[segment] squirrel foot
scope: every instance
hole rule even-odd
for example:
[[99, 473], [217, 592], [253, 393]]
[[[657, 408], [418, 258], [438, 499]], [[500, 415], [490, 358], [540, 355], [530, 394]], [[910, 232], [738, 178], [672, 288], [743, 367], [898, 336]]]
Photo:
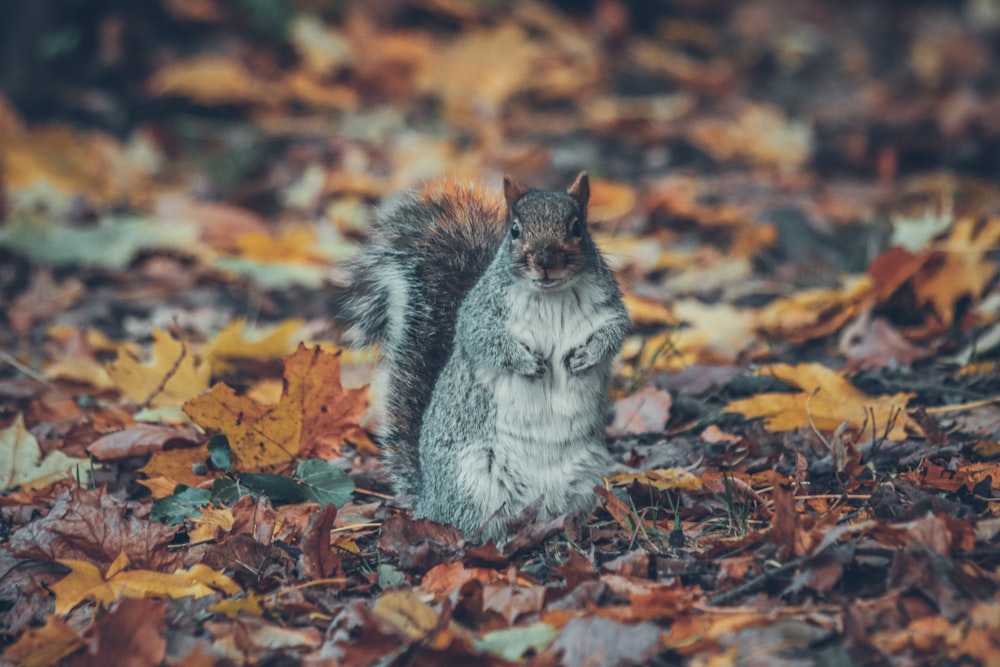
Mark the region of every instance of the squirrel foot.
[[567, 368], [574, 374], [582, 372], [594, 366], [601, 360], [601, 356], [593, 343], [590, 339], [585, 343], [575, 348], [565, 357], [565, 363]]
[[512, 365], [512, 370], [520, 375], [537, 379], [544, 377], [548, 371], [549, 367], [548, 361], [545, 356], [538, 352], [532, 350], [527, 346], [522, 343], [520, 346], [524, 354], [514, 361]]

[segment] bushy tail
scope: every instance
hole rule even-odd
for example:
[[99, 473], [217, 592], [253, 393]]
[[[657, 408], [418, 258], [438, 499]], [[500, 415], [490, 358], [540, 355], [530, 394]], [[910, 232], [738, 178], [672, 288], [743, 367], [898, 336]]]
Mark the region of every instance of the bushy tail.
[[351, 326], [348, 336], [357, 345], [378, 345], [382, 353], [375, 394], [380, 396], [381, 442], [385, 450], [385, 464], [398, 494], [419, 494], [420, 488], [418, 445], [421, 422], [437, 377], [452, 351], [456, 315], [461, 302], [492, 259], [504, 233], [502, 200], [474, 187], [450, 182], [433, 183], [420, 190], [402, 195], [381, 207], [371, 236], [351, 268], [352, 284], [343, 311]]

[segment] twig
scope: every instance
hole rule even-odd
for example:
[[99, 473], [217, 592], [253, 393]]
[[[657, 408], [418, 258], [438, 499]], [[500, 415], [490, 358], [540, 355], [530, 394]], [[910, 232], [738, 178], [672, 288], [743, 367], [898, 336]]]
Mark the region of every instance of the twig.
[[769, 580], [796, 569], [804, 564], [816, 554], [812, 554], [808, 556], [797, 558], [781, 565], [773, 570], [767, 571], [732, 589], [716, 595], [709, 600], [710, 606], [725, 604], [744, 595], [757, 591], [765, 585]]
[[952, 412], [960, 412], [990, 405], [996, 403], [1000, 403], [1000, 396], [997, 396], [989, 398], [961, 404], [932, 407], [925, 409], [928, 414], [944, 414]]
[[9, 353], [4, 351], [0, 351], [0, 360], [4, 361], [28, 377], [44, 384], [58, 393], [64, 394], [59, 388], [47, 378], [39, 372], [19, 361]]
[[362, 488], [356, 487], [354, 488], [355, 493], [360, 493], [371, 496], [387, 500], [390, 500], [394, 498], [394, 496], [377, 492]]

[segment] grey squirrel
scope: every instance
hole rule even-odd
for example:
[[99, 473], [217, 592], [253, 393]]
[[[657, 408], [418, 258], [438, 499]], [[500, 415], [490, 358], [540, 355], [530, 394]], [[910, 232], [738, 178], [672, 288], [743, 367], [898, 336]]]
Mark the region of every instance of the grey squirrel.
[[505, 177], [503, 200], [470, 186], [444, 181], [405, 194], [379, 209], [374, 231], [351, 268], [353, 287], [345, 307], [355, 341], [381, 348], [382, 441], [387, 469], [397, 493], [415, 496], [415, 515], [455, 525], [468, 535], [502, 539], [506, 519], [543, 495], [542, 516], [593, 509], [595, 488], [611, 462], [603, 440], [611, 359], [620, 350], [629, 321], [618, 286], [587, 229], [588, 177], [582, 172], [565, 192], [526, 189]]

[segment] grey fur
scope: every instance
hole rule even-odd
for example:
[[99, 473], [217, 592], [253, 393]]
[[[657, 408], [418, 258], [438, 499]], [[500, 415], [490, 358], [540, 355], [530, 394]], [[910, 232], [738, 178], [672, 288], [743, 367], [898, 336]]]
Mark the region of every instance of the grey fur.
[[[386, 464], [399, 492], [416, 493], [416, 515], [454, 524], [468, 534], [484, 526], [484, 539], [503, 537], [504, 520], [543, 495], [543, 516], [593, 508], [594, 490], [610, 463], [603, 437], [611, 359], [620, 349], [629, 320], [614, 278], [586, 230], [587, 179], [583, 174], [566, 193], [525, 190], [506, 182], [506, 227], [483, 226], [473, 233], [446, 238], [426, 222], [434, 217], [412, 196], [382, 211], [379, 229], [359, 262], [360, 294], [370, 292], [373, 298], [352, 304], [359, 334], [382, 345], [389, 382], [385, 406], [394, 423], [382, 437], [388, 448]], [[404, 305], [402, 320], [387, 311], [393, 303]], [[517, 239], [509, 230], [517, 223]]]

